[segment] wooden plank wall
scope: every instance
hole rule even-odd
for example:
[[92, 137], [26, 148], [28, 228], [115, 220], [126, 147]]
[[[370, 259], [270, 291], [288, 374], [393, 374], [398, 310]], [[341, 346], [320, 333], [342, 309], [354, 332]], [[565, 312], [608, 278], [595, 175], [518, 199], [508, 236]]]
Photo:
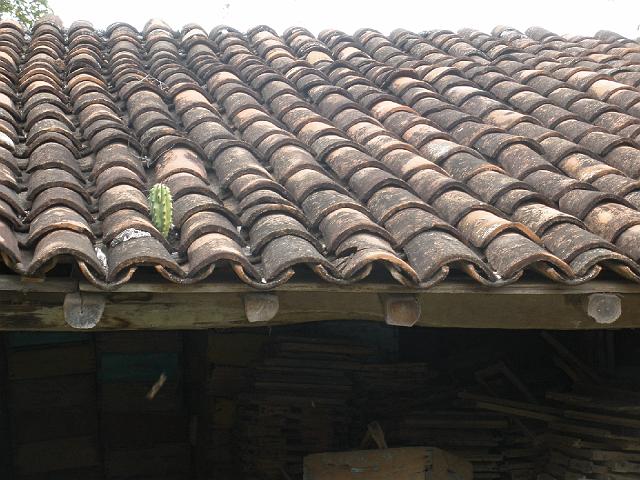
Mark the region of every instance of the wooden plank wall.
[[134, 478], [138, 480], [187, 480], [191, 470], [191, 454], [189, 442], [189, 417], [184, 400], [182, 363], [183, 347], [182, 332], [120, 332], [97, 334], [97, 347], [99, 363], [98, 379], [100, 387], [98, 400], [102, 414], [100, 426], [104, 451], [105, 480], [121, 480]]
[[7, 359], [10, 399], [9, 403], [13, 450], [14, 477], [18, 480], [98, 480], [102, 478], [102, 466], [98, 435], [98, 417], [95, 375], [96, 371], [95, 347], [92, 336], [83, 334], [46, 334], [14, 333], [9, 335], [7, 350]]
[[9, 409], [8, 410], [9, 398], [9, 390], [6, 351], [7, 334], [0, 334], [0, 478], [13, 478], [12, 465], [12, 444], [10, 434]]
[[[0, 480], [188, 480], [194, 471], [189, 433], [191, 411], [185, 397], [184, 333], [174, 332], [113, 332], [96, 334], [25, 332], [8, 333], [0, 335]], [[190, 387], [194, 400], [206, 377], [206, 371]], [[206, 359], [206, 334], [200, 334], [205, 341], [201, 357]], [[198, 364], [198, 359], [192, 359], [190, 367]]]

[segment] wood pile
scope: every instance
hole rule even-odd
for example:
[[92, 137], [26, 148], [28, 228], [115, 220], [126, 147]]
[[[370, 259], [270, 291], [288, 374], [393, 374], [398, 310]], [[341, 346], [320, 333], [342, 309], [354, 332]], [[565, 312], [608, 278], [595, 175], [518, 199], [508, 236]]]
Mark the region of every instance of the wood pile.
[[535, 478], [534, 461], [541, 452], [528, 435], [504, 413], [483, 411], [458, 398], [461, 386], [449, 376], [438, 375], [426, 366], [399, 363], [382, 366], [369, 366], [363, 369], [366, 374], [361, 376], [361, 371], [355, 371], [356, 383], [363, 394], [356, 399], [357, 410], [365, 417], [364, 422], [374, 419], [380, 423], [386, 434], [388, 446], [437, 446], [473, 463], [475, 479], [500, 479], [527, 480]]
[[[301, 480], [302, 456], [312, 453], [346, 451], [372, 447], [360, 444], [372, 422], [380, 424], [388, 448], [426, 446], [441, 448], [472, 463], [476, 480], [638, 480], [640, 470], [640, 395], [627, 385], [615, 387], [606, 384], [594, 370], [579, 359], [554, 336], [544, 334], [533, 348], [545, 354], [543, 361], [529, 361], [530, 351], [520, 354], [527, 361], [508, 365], [509, 356], [496, 351], [495, 345], [451, 351], [451, 356], [432, 364], [385, 361], [379, 352], [345, 340], [281, 337], [248, 340], [251, 361], [232, 360], [241, 354], [221, 345], [213, 373], [218, 419], [213, 421], [215, 429], [227, 462], [236, 461], [236, 470], [213, 478], [227, 480], [236, 478]], [[227, 338], [225, 345], [234, 344]]]
[[237, 432], [239, 453], [243, 467], [243, 479], [297, 479], [302, 478], [302, 457], [311, 453], [351, 449], [350, 428], [351, 409], [348, 404], [354, 393], [350, 372], [370, 357], [372, 352], [367, 348], [335, 340], [281, 337], [268, 345], [264, 361], [252, 368], [251, 391], [240, 396], [238, 408], [239, 426]]
[[[382, 426], [389, 447], [430, 446], [444, 449], [473, 463], [476, 480], [534, 480], [538, 462], [543, 452], [535, 435], [507, 411], [490, 412], [476, 406], [473, 401], [458, 397], [468, 384], [451, 375], [438, 372], [425, 363], [380, 363], [378, 352], [358, 345], [328, 339], [286, 338], [275, 337], [264, 343], [262, 357], [254, 355], [254, 365], [242, 367], [246, 387], [236, 400], [225, 399], [227, 407], [235, 416], [234, 422], [225, 422], [227, 426], [235, 424], [235, 443], [229, 456], [238, 455], [243, 478], [301, 479], [302, 456], [310, 453], [352, 450], [359, 447], [370, 422], [377, 421]], [[228, 376], [230, 366], [224, 366], [220, 375]], [[228, 438], [227, 433], [219, 431], [224, 439]], [[228, 474], [217, 478], [234, 478]], [[473, 386], [478, 389], [478, 383], [472, 380]]]
[[547, 397], [557, 410], [555, 417], [550, 423], [546, 441], [550, 448], [550, 460], [547, 466], [545, 475], [541, 476], [541, 480], [571, 480], [583, 478], [598, 480], [637, 480], [640, 476], [640, 393], [600, 385], [580, 388], [570, 393], [549, 393]]
[[540, 469], [538, 480], [638, 480], [640, 472], [640, 396], [637, 392], [621, 390], [603, 385], [593, 386], [580, 385], [572, 392], [549, 392], [544, 405], [532, 404], [470, 394], [463, 396], [474, 401], [478, 408], [496, 412], [507, 411], [527, 422], [542, 424], [540, 439], [546, 453]]

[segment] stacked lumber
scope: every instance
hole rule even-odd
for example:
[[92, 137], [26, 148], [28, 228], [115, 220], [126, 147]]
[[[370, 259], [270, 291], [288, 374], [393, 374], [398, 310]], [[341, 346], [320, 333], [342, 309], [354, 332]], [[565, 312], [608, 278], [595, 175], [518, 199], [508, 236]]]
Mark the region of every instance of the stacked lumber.
[[[450, 375], [441, 374], [425, 363], [379, 363], [379, 352], [337, 340], [276, 337], [265, 341], [262, 356], [252, 353], [253, 367], [242, 366], [245, 390], [237, 398], [217, 396], [219, 417], [215, 421], [219, 443], [227, 442], [229, 425], [235, 425], [236, 435], [232, 451], [223, 455], [239, 456], [243, 478], [301, 479], [301, 458], [308, 453], [358, 449], [371, 421], [377, 421], [382, 426], [389, 447], [434, 446], [451, 452], [473, 463], [476, 480], [534, 480], [537, 461], [542, 452], [533, 435], [512, 419], [508, 412], [488, 412], [459, 397], [463, 385]], [[233, 364], [233, 353], [225, 354], [221, 345], [216, 369], [223, 367], [219, 378], [229, 381], [229, 368], [241, 368]], [[217, 478], [234, 478], [228, 474]]]
[[16, 480], [87, 480], [102, 479], [102, 473], [98, 435], [98, 418], [95, 381], [96, 361], [93, 339], [89, 335], [59, 333], [37, 334], [25, 333], [9, 333], [7, 349], [7, 368], [9, 384], [9, 407], [14, 459], [13, 466]]
[[[546, 450], [546, 461], [539, 463], [538, 471], [543, 472], [538, 476], [538, 480], [629, 480], [638, 478], [640, 471], [640, 393], [603, 385], [582, 385], [569, 392], [547, 392], [545, 405], [463, 393], [464, 398], [474, 401], [477, 408], [493, 412], [507, 412], [530, 425], [537, 423], [539, 427], [536, 433]], [[537, 452], [537, 457], [541, 458], [542, 452]]]
[[506, 414], [487, 412], [457, 404], [453, 399], [448, 409], [445, 405], [434, 405], [426, 409], [409, 412], [397, 419], [386, 419], [382, 421], [383, 427], [387, 433], [387, 440], [390, 446], [405, 445], [435, 445], [471, 462], [474, 468], [474, 478], [480, 479], [527, 480], [534, 479], [538, 461], [545, 450]]
[[243, 468], [243, 479], [302, 479], [302, 458], [311, 453], [351, 449], [349, 424], [351, 413], [348, 403], [353, 396], [353, 387], [350, 372], [371, 356], [371, 350], [360, 346], [330, 339], [292, 338], [283, 337], [275, 340], [267, 346], [264, 359], [251, 370], [251, 390], [239, 397], [238, 414], [237, 444]]
[[475, 480], [627, 480], [640, 478], [640, 396], [632, 380], [619, 387], [607, 386], [596, 371], [548, 333], [541, 338], [551, 349], [545, 361], [508, 364], [508, 356], [486, 354], [488, 348], [462, 349], [437, 362], [438, 369], [426, 363], [381, 362], [380, 352], [341, 340], [277, 337], [252, 339], [251, 362], [232, 360], [239, 353], [229, 348], [230, 340], [219, 346], [213, 375], [217, 414], [213, 422], [218, 435], [217, 444], [231, 445], [221, 455], [237, 459], [235, 475], [222, 475], [214, 478], [301, 479], [302, 456], [317, 452], [333, 452], [372, 447], [370, 434], [366, 446], [362, 440], [376, 421], [384, 435], [382, 443], [391, 448], [425, 446], [441, 448], [472, 463]]
[[569, 393], [549, 392], [547, 398], [557, 409], [556, 418], [549, 422], [549, 432], [546, 439], [550, 449], [550, 460], [541, 479], [550, 480], [571, 480], [581, 478], [600, 480], [628, 480], [640, 478], [640, 393], [600, 385], [587, 387], [583, 386], [576, 391]]
[[269, 337], [265, 335], [231, 331], [226, 333], [212, 332], [209, 336], [207, 356], [210, 368], [210, 378], [207, 403], [211, 412], [209, 430], [210, 445], [208, 449], [207, 470], [211, 478], [217, 480], [231, 480], [242, 478], [242, 467], [235, 442], [235, 429], [237, 418], [238, 397], [249, 389], [249, 377], [250, 365], [262, 358], [263, 346]]
[[377, 391], [366, 390], [367, 395], [360, 397], [359, 408], [365, 417], [365, 421], [374, 419], [380, 423], [386, 435], [388, 446], [411, 446], [432, 445], [450, 452], [472, 463], [475, 479], [493, 479], [526, 480], [535, 478], [534, 461], [540, 452], [531, 439], [503, 413], [483, 411], [458, 399], [459, 387], [428, 375], [418, 376], [409, 381], [401, 374], [402, 364], [396, 364], [398, 383], [390, 376], [386, 382], [380, 382], [381, 389]]
[[96, 334], [99, 367], [98, 378], [100, 389], [98, 402], [102, 411], [100, 427], [103, 445], [105, 478], [109, 480], [139, 479], [144, 480], [181, 480], [188, 477], [191, 469], [191, 447], [189, 441], [189, 417], [184, 401], [181, 375], [182, 335], [176, 332], [112, 332]]
[[390, 446], [403, 445], [409, 446], [428, 445], [433, 445], [457, 455], [471, 462], [474, 467], [475, 478], [500, 478], [498, 468], [503, 459], [498, 450], [501, 440], [501, 432], [508, 428], [508, 423], [504, 418], [497, 415], [477, 415], [477, 412], [460, 409], [446, 409], [441, 406], [408, 413], [397, 421], [383, 420], [381, 424], [386, 433], [387, 440]]

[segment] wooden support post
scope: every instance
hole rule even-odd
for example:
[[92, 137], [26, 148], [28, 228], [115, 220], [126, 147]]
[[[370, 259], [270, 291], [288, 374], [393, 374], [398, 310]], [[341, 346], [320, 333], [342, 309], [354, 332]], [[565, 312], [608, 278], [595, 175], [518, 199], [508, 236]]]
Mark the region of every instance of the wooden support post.
[[615, 322], [622, 314], [622, 304], [621, 299], [617, 294], [603, 293], [593, 293], [587, 297], [586, 308], [587, 314], [599, 324], [610, 324]]
[[190, 419], [190, 432], [192, 452], [192, 473], [191, 478], [199, 480], [209, 478], [208, 450], [211, 448], [210, 415], [209, 367], [210, 365], [207, 357], [209, 345], [209, 332], [205, 331], [184, 332], [184, 355], [185, 393]]
[[7, 334], [0, 334], [0, 478], [7, 479], [13, 478], [13, 462], [11, 428], [9, 410], [9, 384], [8, 377]]
[[279, 308], [279, 302], [277, 294], [273, 293], [246, 293], [243, 297], [245, 311], [247, 319], [250, 323], [266, 322], [274, 318], [278, 312]]
[[386, 294], [380, 296], [384, 311], [384, 318], [387, 325], [409, 327], [414, 326], [420, 318], [421, 312], [421, 305], [416, 295], [412, 294]]
[[67, 293], [64, 298], [63, 307], [65, 322], [73, 328], [82, 329], [90, 329], [95, 327], [98, 323], [104, 311], [106, 300], [104, 294], [81, 292]]

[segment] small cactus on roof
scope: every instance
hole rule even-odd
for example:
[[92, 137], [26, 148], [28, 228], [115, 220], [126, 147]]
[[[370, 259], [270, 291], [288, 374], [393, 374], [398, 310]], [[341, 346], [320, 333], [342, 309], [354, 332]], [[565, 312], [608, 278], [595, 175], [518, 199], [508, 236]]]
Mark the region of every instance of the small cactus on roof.
[[151, 189], [148, 197], [151, 214], [151, 218], [154, 225], [166, 239], [172, 227], [173, 213], [172, 198], [170, 190], [165, 184], [157, 183]]

